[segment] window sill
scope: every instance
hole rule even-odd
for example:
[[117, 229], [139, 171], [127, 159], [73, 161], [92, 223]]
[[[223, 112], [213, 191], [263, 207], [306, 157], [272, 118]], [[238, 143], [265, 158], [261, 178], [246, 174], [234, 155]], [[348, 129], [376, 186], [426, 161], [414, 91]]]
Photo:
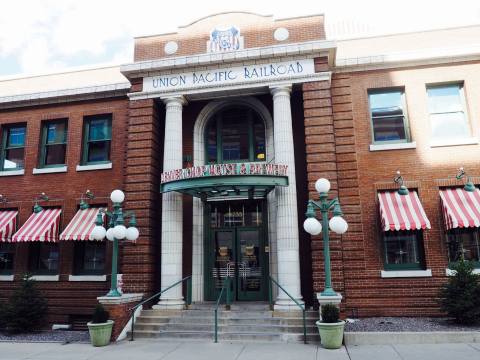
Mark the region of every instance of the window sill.
[[0, 275], [0, 281], [13, 281], [14, 279], [14, 275]]
[[38, 168], [34, 168], [32, 173], [35, 174], [39, 174], [58, 173], [63, 173], [67, 172], [67, 166], [58, 166], [60, 167], [56, 167]]
[[72, 282], [102, 282], [106, 281], [106, 275], [69, 275], [69, 281]]
[[32, 280], [39, 281], [59, 281], [59, 275], [33, 275], [31, 278]]
[[369, 148], [370, 151], [379, 151], [394, 150], [411, 149], [415, 149], [416, 147], [416, 142], [414, 141], [415, 142], [402, 143], [382, 144], [371, 144]]
[[384, 278], [397, 278], [418, 277], [432, 277], [432, 273], [430, 268], [426, 270], [404, 270], [386, 271], [382, 270], [381, 273], [381, 277]]
[[[451, 269], [447, 268], [446, 270], [445, 268], [446, 276], [453, 276], [455, 275], [455, 271]], [[473, 273], [476, 274], [480, 274], [480, 268], [475, 268], [474, 270], [473, 268]]]
[[470, 137], [472, 138], [466, 138], [449, 140], [433, 141], [430, 142], [430, 147], [445, 147], [452, 146], [471, 145], [475, 145], [479, 144], [479, 139], [475, 137]]
[[13, 176], [24, 175], [25, 171], [24, 169], [19, 169], [21, 170], [14, 170], [0, 171], [0, 176]]
[[112, 168], [112, 164], [111, 162], [109, 163], [100, 164], [84, 165], [77, 165], [76, 170], [77, 171], [86, 171], [97, 170], [110, 169]]

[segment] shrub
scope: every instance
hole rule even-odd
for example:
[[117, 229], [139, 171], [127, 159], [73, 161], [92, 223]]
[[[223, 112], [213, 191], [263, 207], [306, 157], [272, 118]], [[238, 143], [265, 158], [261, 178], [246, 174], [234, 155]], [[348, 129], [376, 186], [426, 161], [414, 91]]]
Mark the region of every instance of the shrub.
[[339, 315], [340, 311], [338, 307], [336, 305], [332, 304], [326, 304], [321, 306], [321, 310], [322, 322], [327, 323], [335, 323], [339, 321]]
[[92, 323], [106, 323], [109, 319], [109, 313], [101, 304], [97, 304], [93, 313], [92, 318]]
[[447, 283], [443, 285], [439, 293], [441, 309], [454, 319], [458, 324], [472, 324], [480, 320], [480, 276], [473, 273], [473, 265], [467, 261], [461, 260], [450, 267], [456, 273], [449, 278]]
[[40, 329], [45, 325], [48, 308], [46, 300], [38, 289], [34, 280], [31, 279], [31, 275], [25, 274], [21, 282], [20, 287], [16, 289], [5, 305], [1, 317], [6, 330], [11, 333], [31, 332]]

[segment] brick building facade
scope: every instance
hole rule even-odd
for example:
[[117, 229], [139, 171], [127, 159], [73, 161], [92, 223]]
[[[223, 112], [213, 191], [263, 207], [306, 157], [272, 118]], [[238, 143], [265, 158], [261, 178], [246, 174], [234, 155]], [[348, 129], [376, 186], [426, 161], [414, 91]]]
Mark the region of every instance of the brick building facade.
[[[380, 316], [439, 315], [435, 298], [439, 287], [446, 280], [448, 265], [459, 248], [470, 259], [479, 262], [478, 207], [469, 210], [472, 223], [447, 230], [440, 192], [463, 187], [466, 178], [454, 178], [461, 166], [476, 186], [480, 181], [479, 151], [478, 56], [470, 46], [480, 31], [479, 26], [337, 41], [326, 39], [322, 15], [280, 20], [249, 13], [229, 13], [210, 16], [178, 29], [177, 33], [135, 38], [134, 63], [115, 67], [0, 81], [0, 124], [2, 128], [1, 210], [17, 210], [17, 230], [27, 221], [41, 192], [50, 198], [39, 205], [63, 209], [58, 232], [62, 233], [77, 211], [82, 195], [89, 189], [96, 197], [88, 201], [92, 207], [108, 205], [108, 194], [117, 187], [125, 190], [125, 209], [135, 211], [140, 232], [138, 242], [121, 245], [120, 267], [124, 293], [151, 294], [191, 274], [194, 302], [214, 301], [227, 273], [235, 277], [234, 294], [236, 301], [267, 301], [268, 276], [274, 277], [298, 300], [314, 306], [324, 285], [323, 237], [307, 235], [302, 226], [308, 199], [318, 199], [314, 181], [323, 176], [331, 181], [331, 196], [338, 196], [349, 229], [344, 235], [331, 235], [333, 289], [342, 295], [342, 309], [347, 316]], [[101, 275], [75, 274], [78, 241], [55, 240], [59, 247], [57, 273], [36, 276], [48, 300], [51, 323], [70, 323], [89, 313], [97, 298], [109, 289], [111, 246], [107, 243]], [[384, 230], [385, 223], [378, 194], [395, 194], [400, 184], [392, 182], [398, 170], [410, 194], [416, 194], [430, 225]], [[0, 300], [5, 300], [31, 265], [32, 241], [15, 242], [2, 238], [0, 254], [14, 264], [0, 269]], [[43, 129], [48, 121], [67, 118], [65, 161], [60, 168], [43, 166]], [[25, 126], [23, 164], [7, 168], [11, 124]], [[183, 308], [185, 289], [178, 287], [166, 292], [155, 306], [161, 308]], [[103, 117], [110, 119], [111, 139], [95, 138], [84, 124]], [[277, 310], [288, 310], [295, 307], [285, 295], [275, 293]], [[96, 141], [110, 141], [108, 155], [89, 145]], [[89, 150], [108, 158], [90, 162]], [[269, 173], [268, 164], [287, 170]], [[162, 173], [174, 176], [162, 182]]]

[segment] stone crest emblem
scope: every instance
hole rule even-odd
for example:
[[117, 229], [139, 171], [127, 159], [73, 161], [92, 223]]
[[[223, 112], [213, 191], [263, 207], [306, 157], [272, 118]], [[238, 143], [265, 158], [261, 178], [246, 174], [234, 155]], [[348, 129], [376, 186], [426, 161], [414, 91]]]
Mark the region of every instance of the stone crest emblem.
[[222, 28], [216, 28], [211, 31], [210, 36], [210, 40], [207, 44], [207, 52], [219, 52], [239, 50], [239, 49], [243, 48], [243, 38], [240, 34], [240, 30], [234, 26]]

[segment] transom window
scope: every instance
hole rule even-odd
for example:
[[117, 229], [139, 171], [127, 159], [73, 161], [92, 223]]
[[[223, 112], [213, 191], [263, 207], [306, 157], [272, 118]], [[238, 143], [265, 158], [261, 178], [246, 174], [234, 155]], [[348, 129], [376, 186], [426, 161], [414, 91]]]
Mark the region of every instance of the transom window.
[[447, 84], [443, 85], [427, 86], [429, 114], [430, 112], [431, 135], [433, 140], [449, 140], [455, 138], [469, 138], [471, 134], [470, 128], [466, 114], [466, 109], [462, 84]]
[[209, 122], [206, 133], [207, 163], [219, 163], [241, 161], [266, 161], [265, 126], [263, 121], [257, 113], [247, 107], [236, 106], [225, 109], [216, 114], [213, 119]]
[[110, 162], [111, 138], [111, 115], [100, 115], [96, 116], [90, 116], [85, 118], [84, 138], [82, 164], [97, 164]]
[[2, 150], [1, 155], [0, 170], [16, 170], [24, 168], [24, 161], [25, 145], [26, 127], [24, 124], [16, 124], [2, 127]]
[[65, 165], [67, 134], [67, 122], [66, 118], [61, 120], [57, 120], [45, 122], [42, 127], [41, 151], [40, 166], [43, 167], [52, 167], [61, 165]]
[[373, 139], [373, 143], [401, 143], [410, 141], [404, 96], [404, 89], [376, 89], [369, 91], [369, 97], [370, 113], [372, 125]]

